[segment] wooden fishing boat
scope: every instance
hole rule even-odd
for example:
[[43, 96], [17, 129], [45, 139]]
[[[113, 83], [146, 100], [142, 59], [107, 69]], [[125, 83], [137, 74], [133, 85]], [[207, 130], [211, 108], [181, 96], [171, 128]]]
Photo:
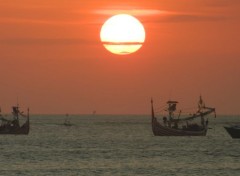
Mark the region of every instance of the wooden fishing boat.
[[66, 117], [63, 124], [65, 126], [72, 126], [72, 123], [71, 125], [69, 114], [66, 114]]
[[[21, 113], [18, 104], [17, 106], [13, 106], [12, 109], [13, 118], [10, 120], [5, 117], [1, 114], [0, 115], [0, 122], [1, 120], [0, 129], [0, 134], [10, 134], [21, 135], [25, 135], [29, 134], [30, 127], [29, 116], [29, 109], [27, 110], [27, 114], [25, 115], [22, 111]], [[26, 121], [21, 126], [20, 121], [20, 117], [26, 118]]]
[[240, 125], [233, 125], [231, 126], [226, 126], [224, 127], [225, 129], [232, 138], [240, 138]]
[[[175, 118], [175, 114], [177, 103], [179, 102], [175, 101], [168, 101], [167, 104], [167, 109], [164, 110], [168, 112], [168, 117], [164, 116], [162, 117], [163, 121], [164, 122], [160, 123], [155, 115], [153, 104], [153, 100], [151, 100], [152, 118], [152, 130], [154, 135], [157, 136], [206, 136], [208, 128], [208, 119], [205, 119], [205, 116], [210, 115], [208, 114], [214, 113], [216, 118], [215, 108], [207, 107], [205, 105], [200, 95], [200, 99], [198, 104], [198, 108], [197, 112], [191, 115], [186, 116], [182, 117], [181, 116], [182, 111], [179, 111], [179, 114]], [[196, 119], [200, 119], [200, 124], [196, 123]]]

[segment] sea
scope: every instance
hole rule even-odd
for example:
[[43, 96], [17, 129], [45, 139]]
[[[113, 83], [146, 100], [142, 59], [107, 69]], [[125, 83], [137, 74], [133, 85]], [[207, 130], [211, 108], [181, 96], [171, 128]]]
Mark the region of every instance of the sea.
[[225, 130], [223, 126], [240, 122], [240, 116], [220, 116], [209, 118], [209, 128], [207, 136], [201, 137], [165, 137], [153, 136], [151, 128], [151, 115], [96, 115], [68, 115], [73, 126], [63, 126], [65, 115], [32, 115], [30, 121], [31, 125], [29, 135], [0, 135], [0, 176], [17, 176], [21, 175], [28, 176], [112, 176], [133, 176], [137, 175], [144, 176], [184, 176], [188, 175], [195, 176], [240, 176], [240, 139], [232, 139]]

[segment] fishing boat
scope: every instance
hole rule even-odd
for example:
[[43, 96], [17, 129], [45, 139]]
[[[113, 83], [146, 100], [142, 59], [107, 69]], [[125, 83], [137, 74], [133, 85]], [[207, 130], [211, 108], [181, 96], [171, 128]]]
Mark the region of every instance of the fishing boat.
[[[12, 107], [12, 112], [13, 118], [10, 120], [2, 115], [1, 113], [0, 116], [0, 123], [1, 121], [0, 128], [0, 134], [7, 134], [24, 135], [28, 135], [29, 133], [30, 126], [29, 117], [29, 109], [27, 110], [27, 114], [24, 114], [24, 112], [21, 112], [19, 106], [17, 105]], [[24, 118], [26, 119], [24, 123], [21, 126], [20, 119], [20, 118]]]
[[231, 126], [226, 126], [224, 127], [225, 129], [232, 138], [240, 138], [240, 125], [233, 125]]
[[70, 121], [69, 114], [66, 114], [66, 117], [63, 124], [65, 126], [72, 126], [71, 122]]
[[167, 115], [162, 117], [162, 123], [160, 123], [155, 115], [153, 104], [153, 100], [151, 100], [152, 129], [153, 133], [156, 136], [206, 136], [208, 128], [208, 119], [205, 119], [205, 116], [210, 115], [208, 114], [214, 113], [216, 118], [215, 108], [207, 107], [205, 105], [203, 101], [201, 95], [199, 101], [197, 110], [195, 113], [188, 115], [181, 115], [182, 113], [181, 109], [176, 116], [177, 106], [178, 102], [176, 101], [169, 101], [167, 102], [167, 106], [164, 107], [164, 111], [168, 114]]

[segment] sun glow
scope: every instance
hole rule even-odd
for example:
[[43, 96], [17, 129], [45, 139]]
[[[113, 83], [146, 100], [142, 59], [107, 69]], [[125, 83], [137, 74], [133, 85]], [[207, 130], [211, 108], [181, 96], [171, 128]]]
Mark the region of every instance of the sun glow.
[[135, 52], [139, 49], [140, 49], [142, 45], [145, 40], [145, 31], [143, 25], [135, 17], [125, 14], [121, 14], [110, 17], [105, 23], [104, 23], [101, 29], [100, 36], [102, 42], [105, 48], [109, 51], [115, 54], [125, 55], [126, 54], [130, 54]]

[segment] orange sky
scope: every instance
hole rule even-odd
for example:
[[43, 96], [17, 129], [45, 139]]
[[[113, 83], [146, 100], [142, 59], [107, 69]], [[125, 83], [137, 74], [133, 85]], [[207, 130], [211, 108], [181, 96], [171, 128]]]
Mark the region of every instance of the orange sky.
[[[234, 0], [150, 0], [128, 0], [119, 2], [103, 0], [99, 1], [87, 0], [83, 1], [75, 0], [0, 0], [0, 67], [1, 77], [0, 96], [2, 111], [10, 111], [10, 106], [16, 103], [17, 99], [23, 107], [29, 106], [32, 113], [79, 113], [83, 114], [90, 113], [95, 110], [100, 114], [150, 114], [150, 97], [154, 98], [156, 105], [160, 105], [170, 99], [178, 100], [183, 106], [190, 107], [197, 105], [198, 96], [201, 94], [205, 100], [206, 104], [216, 108], [218, 114], [240, 114], [240, 83], [239, 79], [240, 73], [240, 0]], [[142, 48], [134, 54], [122, 56], [111, 54], [101, 44], [99, 35], [102, 24], [111, 16], [119, 13], [127, 13], [133, 15], [141, 21], [146, 31], [146, 40]]]

